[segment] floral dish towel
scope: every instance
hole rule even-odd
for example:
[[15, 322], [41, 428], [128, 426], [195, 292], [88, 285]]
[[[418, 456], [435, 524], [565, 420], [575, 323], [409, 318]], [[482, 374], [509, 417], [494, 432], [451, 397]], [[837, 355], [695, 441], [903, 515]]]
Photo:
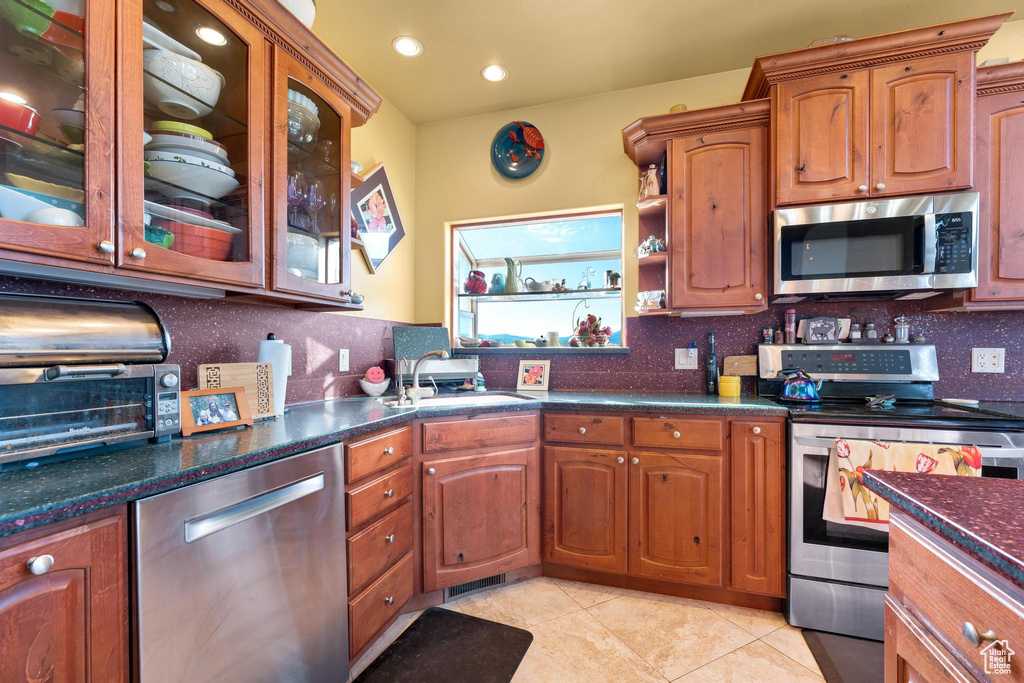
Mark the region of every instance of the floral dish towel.
[[977, 446], [959, 445], [923, 444], [837, 439], [831, 449], [827, 474], [824, 520], [882, 530], [888, 530], [889, 504], [864, 486], [862, 478], [864, 470], [875, 470], [970, 476], [980, 476], [982, 455]]

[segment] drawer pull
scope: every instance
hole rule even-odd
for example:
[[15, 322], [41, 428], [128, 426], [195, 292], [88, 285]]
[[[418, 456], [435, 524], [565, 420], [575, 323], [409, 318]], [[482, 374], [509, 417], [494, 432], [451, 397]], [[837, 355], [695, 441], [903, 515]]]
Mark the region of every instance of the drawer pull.
[[678, 431], [674, 431], [672, 435], [674, 437], [672, 438], [678, 439], [681, 437], [681, 433]]
[[587, 430], [586, 429], [585, 427], [580, 427], [578, 431], [579, 431], [579, 434], [584, 435], [585, 435]]
[[394, 595], [388, 597], [384, 600], [387, 605], [393, 605], [394, 603]]
[[385, 541], [388, 543], [393, 543], [395, 540], [395, 536], [393, 533], [385, 537]]
[[631, 460], [632, 464], [639, 464], [639, 459], [635, 457], [634, 456]]
[[45, 554], [40, 556], [34, 557], [28, 560], [26, 564], [27, 569], [34, 575], [42, 575], [50, 571], [54, 563], [53, 555]]
[[432, 475], [435, 474], [435, 468], [431, 467], [429, 469], [428, 467], [427, 473], [428, 475]]
[[998, 640], [996, 634], [990, 629], [980, 633], [973, 623], [969, 622], [964, 622], [962, 629], [962, 633], [965, 639], [971, 647], [978, 648], [985, 642], [994, 642]]
[[392, 447], [388, 447], [390, 448], [385, 449], [385, 453], [390, 456], [394, 454], [394, 448]]
[[624, 457], [620, 456], [618, 457], [617, 458], [617, 463], [621, 464], [624, 463]]
[[394, 489], [389, 489], [384, 492], [385, 497], [390, 498], [394, 497]]
[[761, 428], [757, 426], [756, 426], [752, 428], [752, 433], [756, 435], [761, 433]]

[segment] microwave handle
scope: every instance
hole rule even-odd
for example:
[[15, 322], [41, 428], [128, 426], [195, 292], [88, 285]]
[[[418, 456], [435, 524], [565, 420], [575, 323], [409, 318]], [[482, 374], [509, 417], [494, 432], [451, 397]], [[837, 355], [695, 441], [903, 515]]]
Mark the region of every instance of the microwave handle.
[[923, 245], [923, 269], [922, 273], [927, 274], [934, 273], [936, 269], [937, 253], [937, 233], [934, 213], [928, 213], [923, 216], [924, 220], [924, 225], [922, 233]]
[[101, 376], [115, 377], [126, 373], [126, 368], [125, 364], [117, 363], [118, 364], [78, 366], [57, 365], [46, 369], [44, 377], [48, 380], [55, 380], [63, 378], [94, 377]]

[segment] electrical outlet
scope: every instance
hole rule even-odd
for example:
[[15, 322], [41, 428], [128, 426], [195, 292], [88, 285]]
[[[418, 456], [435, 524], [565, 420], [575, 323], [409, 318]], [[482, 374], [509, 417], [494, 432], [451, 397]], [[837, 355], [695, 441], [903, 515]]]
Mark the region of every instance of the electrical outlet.
[[339, 349], [339, 371], [344, 372], [349, 370], [349, 350], [345, 349]]
[[679, 370], [694, 369], [698, 369], [697, 360], [697, 348], [677, 348], [675, 351], [675, 369]]
[[972, 348], [972, 373], [1005, 373], [1005, 350], [1002, 348]]

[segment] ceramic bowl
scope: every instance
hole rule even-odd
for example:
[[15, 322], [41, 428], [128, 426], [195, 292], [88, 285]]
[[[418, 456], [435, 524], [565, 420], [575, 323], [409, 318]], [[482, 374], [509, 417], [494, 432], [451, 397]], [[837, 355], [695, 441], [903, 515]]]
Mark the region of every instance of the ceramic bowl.
[[233, 178], [236, 173], [228, 167], [220, 163], [213, 162], [189, 154], [166, 151], [147, 151], [143, 154], [146, 161], [163, 161], [194, 165], [219, 171], [228, 175]]
[[[220, 199], [239, 186], [239, 181], [229, 175], [218, 170], [201, 166], [173, 161], [156, 161], [149, 161], [150, 167], [150, 175], [154, 178], [180, 187], [191, 192], [182, 193], [166, 187], [168, 196], [203, 199], [207, 198]], [[189, 193], [195, 193], [199, 197], [194, 197]]]
[[315, 18], [317, 9], [314, 0], [279, 0], [280, 4], [301, 21], [307, 28], [311, 28]]
[[534, 346], [533, 342], [526, 341], [522, 340], [516, 340], [512, 343], [517, 347], [522, 348], [530, 347]]
[[388, 388], [391, 382], [390, 378], [378, 383], [374, 383], [370, 382], [364, 378], [360, 378], [359, 382], [362, 389], [367, 395], [376, 397], [382, 395]]
[[0, 185], [0, 216], [9, 220], [26, 221], [31, 214], [54, 207], [75, 213], [80, 219], [84, 213], [84, 204], [73, 202], [42, 194], [7, 186]]
[[69, 143], [74, 144], [82, 144], [85, 140], [85, 112], [80, 110], [61, 108], [51, 110], [51, 114], [58, 124], [62, 134]]
[[201, 139], [157, 133], [153, 135], [151, 140], [146, 146], [146, 152], [159, 152], [183, 154], [191, 155], [200, 159], [219, 164], [228, 165], [229, 161], [226, 150], [219, 146]]
[[145, 239], [148, 242], [164, 248], [170, 248], [175, 240], [175, 234], [165, 228], [147, 224], [144, 229]]
[[314, 280], [319, 268], [320, 245], [317, 239], [304, 235], [289, 233], [287, 237], [287, 263], [290, 268], [296, 268], [305, 274], [314, 273]]
[[216, 105], [225, 82], [221, 73], [198, 61], [163, 49], [143, 49], [144, 83], [144, 98], [161, 111], [175, 117], [190, 120], [209, 114]]
[[6, 177], [10, 184], [19, 189], [40, 194], [48, 195], [52, 197], [78, 203], [83, 203], [85, 196], [83, 190], [47, 182], [18, 174], [8, 173]]
[[54, 11], [53, 7], [43, 0], [23, 0], [19, 2], [12, 0], [0, 0], [0, 16], [15, 26], [20, 33], [41, 36], [50, 26]]
[[309, 145], [315, 142], [320, 125], [320, 121], [314, 113], [304, 106], [294, 101], [288, 101], [288, 110], [287, 135], [289, 141], [298, 144]]
[[14, 103], [4, 99], [0, 99], [0, 125], [34, 136], [38, 130], [41, 115], [33, 108], [26, 105]]
[[174, 238], [170, 248], [174, 251], [195, 257], [210, 260], [223, 261], [227, 260], [230, 254], [234, 238], [232, 234], [217, 230], [177, 221], [171, 221], [159, 218], [153, 218], [153, 226], [164, 229], [173, 234]]
[[146, 48], [163, 49], [190, 59], [201, 62], [203, 58], [199, 54], [163, 32], [155, 26], [144, 21], [143, 26], [143, 43]]
[[185, 135], [192, 136], [211, 141], [213, 137], [211, 133], [207, 130], [198, 126], [177, 121], [156, 121], [152, 123], [150, 132], [154, 133]]
[[48, 208], [37, 209], [26, 216], [25, 220], [28, 222], [47, 225], [66, 227], [80, 227], [84, 225], [82, 217], [70, 210], [54, 207], [46, 207]]

